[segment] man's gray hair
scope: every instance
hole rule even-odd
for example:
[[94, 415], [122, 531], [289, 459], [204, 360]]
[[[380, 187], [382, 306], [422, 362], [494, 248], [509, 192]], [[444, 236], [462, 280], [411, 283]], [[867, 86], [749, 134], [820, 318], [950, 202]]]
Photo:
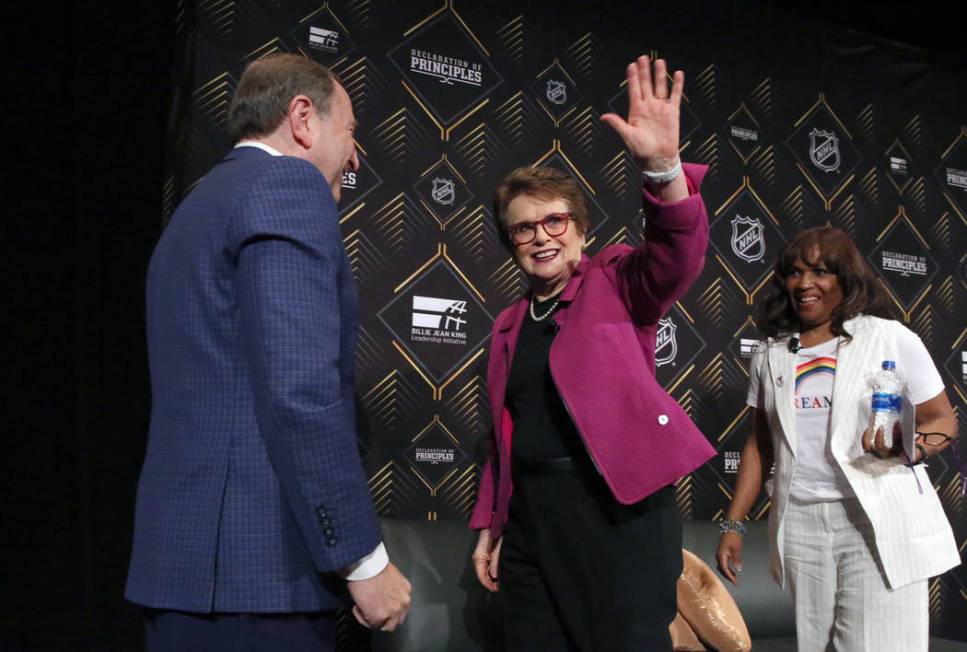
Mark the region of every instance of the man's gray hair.
[[328, 68], [302, 56], [284, 53], [276, 53], [261, 58], [251, 63], [245, 68], [230, 104], [228, 115], [228, 131], [233, 145], [241, 140], [267, 136], [276, 130], [288, 114], [289, 103], [296, 95], [305, 95], [311, 100], [320, 118], [328, 118], [333, 91], [338, 80]]

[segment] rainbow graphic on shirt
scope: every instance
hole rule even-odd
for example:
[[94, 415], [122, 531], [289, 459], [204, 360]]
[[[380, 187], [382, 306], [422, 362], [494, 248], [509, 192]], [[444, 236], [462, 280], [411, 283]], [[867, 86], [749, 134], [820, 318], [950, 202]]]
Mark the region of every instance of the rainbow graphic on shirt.
[[807, 361], [797, 365], [796, 370], [796, 394], [798, 395], [801, 384], [807, 380], [815, 376], [827, 375], [831, 378], [835, 377], [836, 363], [836, 357], [823, 356]]
[[794, 404], [796, 409], [829, 409], [831, 405], [831, 396], [823, 395], [824, 396], [800, 395], [800, 387], [808, 380], [826, 380], [829, 384], [825, 387], [831, 387], [835, 375], [836, 357], [825, 356], [812, 359], [796, 366], [796, 374]]

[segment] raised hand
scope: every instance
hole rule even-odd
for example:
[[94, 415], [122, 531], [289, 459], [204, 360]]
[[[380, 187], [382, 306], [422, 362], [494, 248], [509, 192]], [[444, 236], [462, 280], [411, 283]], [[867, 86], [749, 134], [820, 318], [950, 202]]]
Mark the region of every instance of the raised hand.
[[651, 172], [661, 172], [670, 169], [678, 162], [680, 110], [685, 74], [680, 70], [673, 73], [670, 93], [668, 86], [668, 74], [665, 60], [657, 59], [654, 63], [654, 76], [651, 70], [651, 63], [648, 56], [642, 56], [627, 66], [627, 86], [629, 109], [627, 120], [614, 113], [604, 114], [601, 119], [616, 131], [643, 170]]

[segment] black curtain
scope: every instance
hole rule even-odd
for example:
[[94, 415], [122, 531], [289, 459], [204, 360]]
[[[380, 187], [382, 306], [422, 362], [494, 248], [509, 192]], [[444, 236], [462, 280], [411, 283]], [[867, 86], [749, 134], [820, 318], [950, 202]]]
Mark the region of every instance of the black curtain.
[[121, 600], [131, 537], [134, 491], [144, 449], [149, 402], [143, 319], [143, 282], [148, 258], [160, 226], [176, 6], [172, 3], [138, 0], [121, 8], [113, 4], [6, 6], [0, 19], [13, 37], [5, 64], [6, 205], [0, 227], [0, 260], [5, 272], [0, 311], [4, 346], [3, 419], [0, 449], [0, 481], [3, 491], [0, 650], [137, 650], [142, 636], [137, 611]]

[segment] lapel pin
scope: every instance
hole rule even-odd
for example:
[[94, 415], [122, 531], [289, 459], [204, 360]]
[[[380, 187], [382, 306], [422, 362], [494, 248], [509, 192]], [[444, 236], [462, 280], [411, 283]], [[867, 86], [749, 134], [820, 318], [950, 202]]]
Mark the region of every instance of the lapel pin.
[[777, 376], [776, 382], [778, 386], [783, 386], [784, 384], [784, 378], [782, 375], [778, 375], [780, 376]]

